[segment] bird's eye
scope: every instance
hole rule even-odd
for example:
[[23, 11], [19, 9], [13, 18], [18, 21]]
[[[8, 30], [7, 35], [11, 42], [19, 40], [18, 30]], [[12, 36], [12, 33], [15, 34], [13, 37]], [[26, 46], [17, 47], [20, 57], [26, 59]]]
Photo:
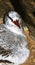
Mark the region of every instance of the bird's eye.
[[13, 19], [8, 15], [7, 15], [10, 20], [13, 21]]

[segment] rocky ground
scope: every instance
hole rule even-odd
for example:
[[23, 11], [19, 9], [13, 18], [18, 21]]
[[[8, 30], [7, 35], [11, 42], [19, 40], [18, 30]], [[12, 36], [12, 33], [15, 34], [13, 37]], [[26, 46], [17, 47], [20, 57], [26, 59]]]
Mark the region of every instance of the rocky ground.
[[[13, 3], [14, 0], [0, 0], [0, 23], [2, 23], [3, 22], [3, 17], [4, 17], [4, 15], [6, 12], [10, 10], [16, 10], [21, 16], [23, 19], [24, 22], [22, 23], [22, 28], [24, 26], [24, 23], [29, 28], [30, 34], [31, 36], [30, 37], [31, 37], [31, 39], [33, 39], [33, 41], [29, 43], [30, 55], [26, 62], [23, 64], [22, 65], [35, 65], [35, 42], [34, 42], [35, 41], [35, 0], [20, 0], [16, 2], [16, 0], [15, 0], [15, 2]], [[2, 64], [5, 65], [6, 64], [6, 65], [10, 65], [8, 63]], [[20, 5], [18, 4], [19, 1]], [[16, 2], [16, 3], [15, 2]], [[17, 3], [17, 4], [16, 3]], [[29, 39], [28, 40], [29, 40]], [[12, 64], [11, 64], [12, 65]]]

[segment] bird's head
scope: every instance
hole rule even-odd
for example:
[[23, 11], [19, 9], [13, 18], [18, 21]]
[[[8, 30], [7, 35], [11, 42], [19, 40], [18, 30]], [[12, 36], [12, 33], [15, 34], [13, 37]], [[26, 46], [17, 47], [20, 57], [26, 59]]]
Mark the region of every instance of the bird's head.
[[17, 12], [13, 11], [9, 11], [5, 16], [4, 23], [5, 21], [5, 25], [7, 25], [14, 26], [12, 25], [19, 27], [20, 29], [21, 24], [20, 26], [21, 21], [21, 17], [20, 16]]

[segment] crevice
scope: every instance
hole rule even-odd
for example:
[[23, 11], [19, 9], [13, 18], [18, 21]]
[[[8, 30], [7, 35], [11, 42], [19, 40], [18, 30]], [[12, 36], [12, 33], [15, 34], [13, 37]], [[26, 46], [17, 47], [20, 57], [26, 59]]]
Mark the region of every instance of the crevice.
[[32, 13], [35, 18], [35, 12], [32, 12]]

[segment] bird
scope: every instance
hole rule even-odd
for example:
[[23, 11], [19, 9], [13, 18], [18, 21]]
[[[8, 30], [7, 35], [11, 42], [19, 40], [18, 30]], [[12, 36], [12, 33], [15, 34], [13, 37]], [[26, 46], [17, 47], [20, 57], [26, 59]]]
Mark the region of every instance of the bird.
[[24, 63], [26, 61], [30, 54], [30, 50], [28, 48], [28, 44], [26, 36], [22, 30], [21, 25], [22, 19], [20, 15], [15, 11], [11, 11], [7, 12], [7, 13], [4, 18], [3, 24], [0, 24], [0, 61], [3, 60], [4, 61], [8, 61], [14, 64], [14, 65], [18, 65]]

